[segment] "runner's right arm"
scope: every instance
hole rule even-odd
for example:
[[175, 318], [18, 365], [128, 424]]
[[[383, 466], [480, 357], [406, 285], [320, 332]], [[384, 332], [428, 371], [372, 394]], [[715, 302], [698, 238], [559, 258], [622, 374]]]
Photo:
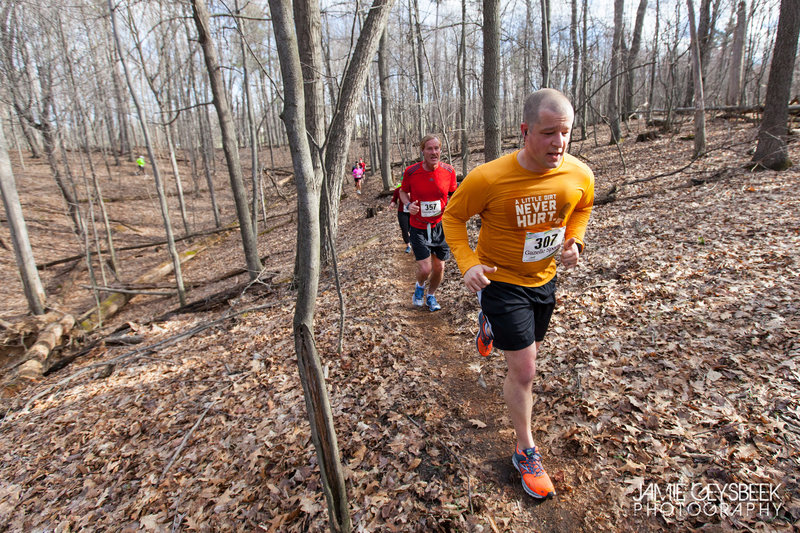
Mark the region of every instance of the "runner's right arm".
[[448, 202], [442, 220], [446, 241], [451, 250], [459, 268], [462, 273], [465, 284], [470, 291], [477, 291], [488, 285], [490, 280], [484, 274], [494, 272], [496, 268], [482, 264], [476, 253], [469, 245], [469, 239], [466, 224], [471, 217], [479, 213], [484, 209], [486, 196], [485, 181], [482, 176], [472, 171], [460, 184]]

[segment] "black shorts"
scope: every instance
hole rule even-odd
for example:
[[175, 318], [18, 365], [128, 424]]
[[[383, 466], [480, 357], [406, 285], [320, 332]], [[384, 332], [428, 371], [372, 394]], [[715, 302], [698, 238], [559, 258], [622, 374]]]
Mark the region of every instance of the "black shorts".
[[434, 226], [430, 226], [430, 229], [419, 229], [412, 226], [409, 229], [409, 234], [410, 242], [416, 261], [427, 259], [431, 254], [435, 254], [438, 259], [442, 261], [448, 260], [450, 256], [450, 249], [446, 242], [441, 222]]
[[526, 287], [503, 282], [493, 281], [477, 294], [485, 317], [489, 320], [494, 338], [494, 347], [503, 350], [520, 350], [526, 348], [535, 342], [541, 342], [545, 336], [555, 305], [556, 277], [540, 287]]

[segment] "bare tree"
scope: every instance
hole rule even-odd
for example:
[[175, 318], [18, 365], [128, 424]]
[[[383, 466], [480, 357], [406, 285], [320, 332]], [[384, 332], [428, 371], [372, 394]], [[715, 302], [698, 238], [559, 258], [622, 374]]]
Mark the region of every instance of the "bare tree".
[[143, 108], [135, 91], [129, 70], [123, 58], [122, 47], [116, 24], [116, 9], [113, 0], [108, 0], [108, 4], [111, 21], [112, 31], [120, 57], [127, 84], [138, 116], [148, 155], [153, 171], [159, 203], [166, 234], [168, 250], [172, 260], [176, 281], [176, 285], [180, 303], [183, 307], [186, 303], [181, 268], [180, 259], [175, 246], [175, 242], [163, 185], [150, 137], [149, 129], [145, 117]]
[[[459, 59], [458, 78], [460, 102], [459, 106], [460, 110], [461, 147], [462, 175], [465, 177], [468, 171], [469, 159], [469, 139], [467, 121], [467, 65], [466, 67], [467, 59], [466, 28], [467, 24], [466, 19], [467, 0], [462, 0], [461, 5], [462, 9], [461, 30], [461, 37], [459, 47]], [[524, 82], [527, 83], [527, 75]]]
[[540, 0], [541, 10], [541, 27], [542, 53], [541, 60], [542, 82], [541, 87], [551, 87], [550, 73], [551, 69], [550, 62], [550, 27], [551, 19], [550, 0]]
[[[306, 120], [304, 107], [303, 80], [296, 34], [292, 30], [292, 12], [289, 0], [269, 0], [278, 49], [284, 86], [284, 109], [282, 116], [288, 135], [298, 193], [298, 253], [302, 254], [301, 268], [298, 278], [298, 294], [293, 324], [298, 366], [304, 390], [305, 399], [329, 512], [329, 527], [335, 533], [352, 531], [352, 525], [334, 425], [321, 362], [314, 340], [313, 321], [320, 272], [320, 239], [319, 204], [321, 181], [314, 171], [311, 154], [305, 128]], [[295, 6], [305, 12], [312, 8], [305, 2], [306, 8]]]
[[800, 11], [797, 0], [781, 0], [778, 26], [775, 38], [773, 57], [769, 75], [764, 113], [759, 131], [757, 148], [752, 160], [760, 166], [775, 170], [783, 170], [790, 167], [792, 163], [788, 156], [787, 137], [788, 102], [791, 94], [791, 87], [800, 29]]
[[570, 5], [570, 11], [571, 15], [570, 24], [570, 41], [572, 49], [572, 73], [570, 85], [570, 101], [576, 106], [576, 99], [578, 92], [577, 88], [578, 84], [578, 78], [580, 62], [580, 44], [578, 38], [578, 13], [577, 0], [571, 0]]
[[45, 313], [45, 292], [39, 277], [19, 199], [6, 146], [5, 135], [2, 127], [0, 124], [0, 192], [2, 196], [17, 264], [26, 298], [30, 311], [37, 316]]
[[483, 0], [483, 40], [484, 54], [483, 77], [483, 104], [485, 144], [484, 157], [487, 162], [495, 159], [501, 156], [500, 105], [500, 21], [499, 0]]
[[705, 107], [703, 89], [702, 64], [697, 32], [695, 26], [695, 14], [692, 0], [687, 0], [687, 4], [692, 53], [692, 71], [694, 75], [694, 98], [695, 102], [694, 135], [694, 157], [698, 157], [705, 152], [706, 135], [705, 126]]
[[641, 43], [641, 38], [643, 29], [644, 17], [647, 6], [647, 0], [640, 0], [636, 15], [631, 43], [627, 56], [625, 78], [625, 90], [624, 111], [627, 118], [634, 112], [633, 97], [636, 67], [636, 63]]
[[[43, 150], [55, 182], [65, 202], [72, 222], [75, 235], [79, 237], [83, 234], [84, 226], [76, 197], [74, 184], [69, 182], [69, 175], [66, 180], [59, 168], [57, 155], [58, 145], [58, 134], [54, 112], [56, 96], [53, 91], [53, 58], [45, 55], [54, 53], [50, 44], [50, 38], [43, 24], [37, 28], [46, 44], [38, 43], [32, 48], [37, 57], [30, 57], [28, 47], [31, 36], [25, 32], [25, 27], [20, 18], [27, 19], [26, 14], [19, 18], [16, 10], [18, 6], [10, 1], [0, 13], [0, 33], [3, 71], [6, 83], [5, 87], [10, 92], [12, 106], [23, 124], [23, 133], [27, 127], [40, 133], [42, 138]], [[32, 150], [38, 143], [32, 135], [29, 143]]]
[[412, 46], [412, 54], [414, 62], [415, 83], [417, 102], [416, 111], [417, 115], [417, 138], [421, 138], [426, 133], [424, 103], [424, 94], [423, 53], [423, 42], [421, 33], [418, 0], [411, 0], [409, 3], [409, 23], [411, 30], [409, 36]]
[[208, 11], [204, 0], [192, 0], [193, 16], [198, 32], [198, 40], [203, 51], [212, 91], [214, 104], [220, 124], [223, 148], [225, 155], [240, 228], [246, 263], [251, 279], [256, 279], [260, 274], [262, 267], [258, 253], [256, 236], [253, 228], [247, 196], [244, 185], [234, 125], [215, 47], [211, 41]]
[[747, 15], [746, 4], [745, 0], [741, 0], [738, 4], [737, 11], [737, 18], [731, 51], [730, 66], [728, 70], [728, 82], [725, 101], [726, 105], [739, 105], [741, 97], [741, 92], [743, 79], [744, 55], [744, 48], [746, 35]]
[[341, 91], [328, 132], [328, 138], [325, 153], [326, 178], [323, 184], [323, 195], [329, 199], [321, 202], [323, 241], [327, 242], [327, 231], [335, 239], [338, 228], [338, 216], [341, 193], [358, 100], [363, 90], [369, 71], [366, 67], [377, 51], [378, 45], [392, 7], [394, 0], [374, 0], [365, 21], [343, 79]]
[[659, 26], [660, 4], [660, 0], [655, 0], [655, 22], [654, 37], [652, 55], [652, 64], [650, 69], [649, 82], [649, 88], [647, 106], [646, 120], [649, 124], [650, 122], [654, 105], [655, 81], [655, 76], [657, 65], [657, 60], [659, 53]]
[[621, 138], [619, 103], [619, 79], [618, 74], [620, 69], [622, 50], [623, 18], [624, 0], [614, 0], [614, 21], [613, 40], [611, 54], [611, 61], [608, 103], [608, 118], [610, 126], [610, 137], [609, 144], [617, 144]]
[[378, 65], [381, 105], [381, 173], [384, 190], [389, 190], [393, 184], [391, 169], [391, 111], [389, 89], [389, 76], [387, 63], [388, 61], [388, 28], [384, 28], [379, 47], [378, 56]]
[[261, 171], [259, 167], [257, 131], [251, 92], [251, 84], [248, 65], [250, 54], [247, 49], [245, 33], [245, 18], [237, 16], [241, 14], [238, 0], [235, 0], [234, 4], [236, 15], [235, 20], [238, 32], [242, 66], [242, 82], [247, 129], [251, 151], [250, 155], [252, 188], [251, 189], [251, 212], [253, 233], [258, 234], [258, 210], [261, 176]]

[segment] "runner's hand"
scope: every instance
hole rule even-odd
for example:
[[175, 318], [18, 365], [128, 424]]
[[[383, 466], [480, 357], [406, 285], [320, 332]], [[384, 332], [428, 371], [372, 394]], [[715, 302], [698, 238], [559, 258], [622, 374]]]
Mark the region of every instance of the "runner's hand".
[[561, 255], [561, 263], [564, 267], [569, 268], [575, 267], [577, 265], [579, 256], [578, 247], [576, 243], [576, 239], [572, 237], [564, 243]]
[[418, 201], [414, 201], [409, 204], [409, 213], [412, 215], [417, 215], [420, 211], [419, 199]]
[[498, 267], [489, 267], [480, 263], [468, 269], [463, 278], [466, 288], [473, 292], [477, 292], [490, 284], [490, 280], [485, 275], [496, 271]]

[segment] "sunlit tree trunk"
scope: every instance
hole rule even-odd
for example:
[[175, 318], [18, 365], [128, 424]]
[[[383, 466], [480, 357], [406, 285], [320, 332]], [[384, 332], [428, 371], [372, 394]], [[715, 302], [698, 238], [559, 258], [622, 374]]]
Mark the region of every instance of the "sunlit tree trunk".
[[542, 81], [541, 87], [545, 88], [551, 86], [550, 77], [550, 24], [551, 20], [550, 13], [550, 0], [540, 0], [542, 17], [541, 26], [542, 33], [541, 37], [542, 49], [541, 61]]
[[323, 193], [329, 200], [321, 202], [323, 242], [327, 241], [327, 231], [334, 240], [338, 232], [338, 216], [342, 187], [358, 102], [369, 71], [366, 67], [377, 51], [378, 45], [392, 7], [394, 0], [374, 0], [358, 39], [350, 62], [345, 73], [339, 98], [329, 129], [325, 160], [326, 177], [323, 186]]
[[734, 32], [733, 42], [731, 52], [730, 67], [728, 73], [728, 82], [725, 103], [732, 106], [739, 105], [740, 101], [743, 78], [744, 56], [744, 49], [746, 34], [747, 17], [746, 6], [746, 2], [743, 0], [738, 3], [737, 12], [737, 20]]
[[633, 98], [636, 69], [636, 63], [641, 43], [641, 39], [645, 14], [647, 6], [647, 0], [640, 0], [636, 15], [631, 44], [627, 57], [627, 61], [625, 77], [625, 89], [624, 112], [627, 118], [635, 111]]
[[793, 73], [800, 30], [800, 11], [797, 0], [781, 0], [779, 19], [767, 89], [764, 113], [759, 131], [757, 148], [752, 160], [764, 167], [776, 170], [783, 170], [793, 165], [788, 155], [787, 138], [788, 102], [790, 98]]
[[393, 183], [391, 172], [391, 110], [389, 90], [389, 74], [387, 65], [388, 45], [388, 28], [385, 28], [380, 41], [378, 55], [378, 65], [381, 105], [381, 173], [384, 190], [388, 190], [392, 187]]
[[[328, 507], [330, 530], [335, 533], [352, 531], [352, 524], [344, 477], [322, 364], [315, 343], [313, 323], [320, 268], [320, 237], [319, 206], [321, 179], [314, 169], [307, 135], [303, 86], [304, 76], [301, 69], [297, 38], [292, 26], [292, 11], [289, 0], [269, 0], [270, 9], [275, 33], [284, 87], [284, 109], [282, 115], [289, 141], [297, 190], [298, 218], [298, 230], [297, 249], [302, 258], [297, 280], [298, 292], [293, 323], [296, 354], [311, 428], [312, 439], [316, 449], [323, 487]], [[306, 12], [311, 8], [309, 3], [297, 1], [306, 5]]]
[[411, 26], [413, 34], [413, 45], [412, 49], [414, 58], [414, 63], [417, 91], [418, 139], [426, 134], [425, 107], [425, 99], [423, 65], [423, 44], [421, 32], [418, 0], [411, 0], [409, 5]]
[[466, 64], [467, 56], [466, 30], [467, 22], [466, 20], [467, 0], [461, 0], [462, 13], [461, 24], [461, 37], [459, 53], [459, 68], [458, 77], [460, 100], [461, 155], [462, 165], [462, 176], [466, 176], [469, 166], [469, 140], [467, 120], [467, 68]]
[[610, 128], [610, 137], [609, 144], [617, 144], [621, 138], [619, 103], [619, 73], [621, 62], [623, 18], [624, 0], [614, 0], [614, 25], [613, 40], [611, 54], [611, 61], [608, 103], [608, 117]]
[[45, 292], [39, 277], [17, 191], [7, 150], [3, 128], [0, 126], [0, 190], [2, 196], [18, 269], [30, 311], [37, 316], [45, 313]]
[[655, 19], [655, 24], [652, 59], [652, 64], [650, 68], [648, 102], [646, 120], [648, 124], [650, 123], [653, 107], [654, 109], [655, 74], [659, 56], [659, 26], [660, 4], [660, 0], [655, 0], [656, 4]]
[[697, 33], [695, 27], [695, 14], [692, 0], [687, 0], [687, 4], [691, 42], [692, 54], [692, 69], [694, 77], [694, 95], [695, 105], [694, 134], [694, 157], [698, 157], [705, 152], [706, 133], [705, 128], [703, 83], [701, 57]]
[[574, 106], [577, 104], [576, 99], [578, 92], [577, 88], [578, 82], [578, 77], [580, 61], [580, 48], [577, 35], [578, 17], [578, 13], [577, 0], [571, 0], [570, 5], [571, 12], [570, 27], [570, 40], [572, 51], [572, 73], [570, 85], [570, 99]]
[[244, 186], [235, 129], [216, 51], [210, 37], [208, 11], [204, 0], [192, 0], [193, 14], [199, 35], [198, 40], [202, 48], [211, 86], [214, 104], [220, 124], [223, 146], [238, 219], [248, 272], [251, 279], [256, 279], [260, 274], [262, 268], [258, 252], [256, 235], [253, 228], [246, 191]]
[[[245, 31], [245, 20], [237, 17], [236, 22], [238, 30], [242, 65], [244, 106], [245, 106], [247, 131], [249, 137], [252, 187], [251, 192], [251, 210], [252, 226], [254, 234], [258, 234], [258, 209], [261, 175], [259, 165], [257, 132], [250, 86], [250, 80], [248, 64], [250, 55], [246, 46]], [[234, 4], [236, 12], [240, 13], [238, 0]]]
[[499, 0], [483, 0], [483, 45], [484, 49], [483, 74], [483, 101], [485, 157], [486, 162], [496, 159], [501, 155], [500, 107], [500, 19]]
[[588, 42], [588, 0], [583, 0], [583, 16], [581, 44], [581, 53], [583, 64], [581, 71], [580, 94], [580, 108], [579, 119], [581, 127], [581, 133], [580, 140], [585, 140], [587, 136], [586, 130], [587, 126], [588, 108], [588, 96], [587, 92], [588, 88], [588, 70], [587, 66], [588, 60], [587, 54]]

